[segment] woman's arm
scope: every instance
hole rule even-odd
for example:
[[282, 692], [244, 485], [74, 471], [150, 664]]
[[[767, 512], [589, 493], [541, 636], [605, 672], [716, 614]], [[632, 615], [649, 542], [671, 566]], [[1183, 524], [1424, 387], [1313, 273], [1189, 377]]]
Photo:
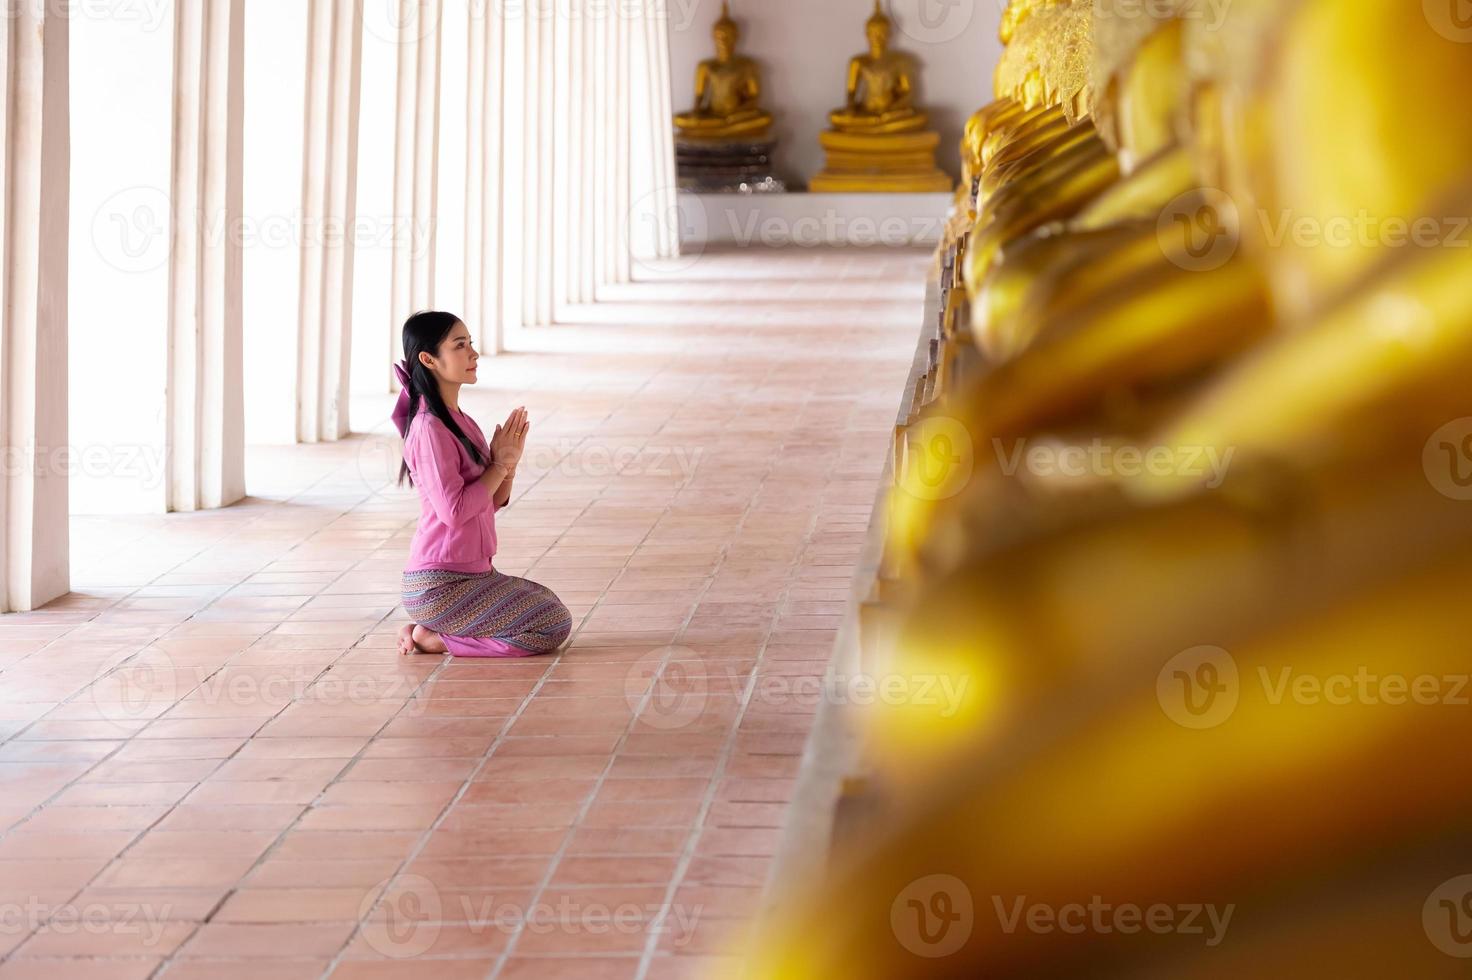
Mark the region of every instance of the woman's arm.
[[491, 496], [498, 490], [506, 471], [505, 466], [492, 466], [477, 480], [467, 484], [460, 476], [459, 446], [453, 435], [435, 418], [421, 415], [406, 441], [406, 455], [419, 490], [430, 503], [440, 521], [448, 526], [460, 527], [491, 506]]
[[505, 478], [493, 492], [494, 505], [497, 509], [504, 508], [509, 502], [512, 490], [512, 484], [515, 474], [514, 470], [506, 471]]

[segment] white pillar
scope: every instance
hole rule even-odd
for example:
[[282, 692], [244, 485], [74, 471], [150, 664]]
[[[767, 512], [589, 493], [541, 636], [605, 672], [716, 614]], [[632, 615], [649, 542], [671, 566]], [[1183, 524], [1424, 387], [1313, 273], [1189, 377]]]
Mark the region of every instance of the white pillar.
[[6, 134], [5, 153], [0, 158], [0, 241], [4, 247], [0, 272], [0, 434], [3, 438], [0, 484], [0, 611], [29, 611], [69, 591], [68, 487], [64, 463], [55, 456], [67, 443], [69, 108], [68, 22], [56, 4], [29, 2], [10, 6], [0, 26], [0, 79], [5, 86], [0, 105], [0, 127]]
[[571, 232], [571, 221], [576, 205], [573, 195], [574, 182], [584, 161], [578, 160], [570, 145], [576, 130], [576, 115], [578, 110], [579, 68], [573, 54], [578, 37], [579, 17], [573, 0], [551, 0], [553, 32], [553, 70], [551, 78], [552, 153], [546, 161], [553, 175], [550, 205], [552, 217], [552, 249], [547, 252], [548, 270], [551, 280], [552, 310], [550, 323], [560, 319], [561, 309], [570, 303], [574, 270], [574, 239]]
[[614, 283], [626, 283], [632, 278], [632, 244], [635, 221], [631, 211], [630, 156], [632, 144], [631, 134], [633, 123], [632, 89], [630, 71], [632, 62], [631, 51], [635, 25], [628, 17], [621, 14], [613, 19], [617, 35], [614, 47], [616, 53], [612, 85], [616, 105], [613, 153], [614, 184], [612, 199], [614, 206], [610, 231], [612, 240]]
[[185, 510], [226, 506], [244, 495], [244, 421], [242, 359], [241, 263], [243, 87], [243, 6], [241, 0], [220, 0], [207, 4], [181, 0], [175, 7], [173, 208], [166, 420], [168, 443], [168, 509]]
[[359, 109], [362, 39], [362, 0], [309, 0], [302, 208], [304, 235], [301, 251], [297, 379], [297, 440], [304, 442], [334, 441], [349, 433], [349, 385]]
[[476, 342], [482, 354], [503, 350], [503, 312], [500, 296], [501, 289], [502, 181], [503, 153], [502, 124], [505, 99], [502, 4], [496, 0], [473, 0], [469, 11], [468, 38], [467, 168], [465, 221], [464, 316], [473, 331], [480, 331]]
[[652, 79], [651, 132], [658, 198], [656, 205], [662, 218], [658, 223], [658, 255], [669, 258], [679, 254], [678, 227], [674, 217], [677, 213], [677, 185], [673, 146], [673, 105], [668, 30], [668, 5], [662, 0], [645, 0], [646, 22], [651, 33], [646, 70]]
[[556, 132], [555, 105], [557, 50], [560, 35], [567, 29], [557, 15], [557, 0], [540, 0], [534, 5], [537, 11], [539, 51], [538, 73], [533, 85], [538, 95], [536, 155], [533, 161], [541, 176], [537, 182], [536, 219], [540, 231], [537, 238], [533, 324], [544, 325], [554, 322], [554, 288], [553, 267], [555, 251], [561, 244], [557, 241], [554, 215]]
[[521, 310], [519, 318], [522, 325], [541, 324], [538, 302], [540, 291], [540, 241], [549, 231], [541, 217], [540, 185], [547, 176], [543, 165], [546, 158], [541, 140], [541, 131], [545, 128], [541, 92], [544, 84], [545, 64], [543, 56], [542, 34], [552, 30], [546, 12], [552, 0], [526, 0], [521, 8], [524, 47], [520, 90], [522, 115], [520, 131], [522, 142], [521, 198], [522, 204]]
[[530, 82], [532, 20], [525, 5], [513, 6], [501, 0], [489, 0], [500, 26], [501, 40], [499, 75], [499, 83], [492, 93], [500, 105], [499, 202], [499, 264], [500, 290], [498, 299], [502, 332], [527, 323], [526, 287], [527, 283], [526, 258], [530, 233], [527, 200], [528, 134], [527, 111], [532, 94]]
[[[439, 122], [439, 55], [442, 17], [439, 0], [399, 0], [398, 92], [396, 102], [394, 220], [403, 230], [394, 236], [391, 290], [390, 357], [394, 362], [403, 358], [401, 332], [403, 322], [415, 311], [433, 306], [438, 170]], [[390, 390], [398, 390], [398, 383], [390, 367], [387, 371]]]

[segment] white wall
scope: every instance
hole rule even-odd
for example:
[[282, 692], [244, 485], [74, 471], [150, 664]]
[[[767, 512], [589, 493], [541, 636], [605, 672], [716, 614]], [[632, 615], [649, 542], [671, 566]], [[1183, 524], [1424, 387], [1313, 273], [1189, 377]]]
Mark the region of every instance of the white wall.
[[72, 513], [161, 512], [165, 506], [164, 419], [168, 332], [170, 195], [173, 81], [173, 7], [153, 5], [136, 17], [79, 15], [70, 19], [71, 145], [69, 381], [69, 442], [75, 454], [70, 486]]
[[324, 229], [306, 227], [302, 213], [304, 110], [308, 8], [306, 3], [253, 3], [245, 4], [244, 161], [242, 235], [243, 331], [246, 443], [293, 443], [296, 438], [296, 383], [301, 251], [306, 236], [324, 234]]
[[[823, 155], [816, 138], [827, 125], [827, 113], [843, 101], [847, 59], [865, 50], [864, 23], [874, 8], [871, 0], [733, 0], [730, 11], [742, 30], [739, 50], [763, 66], [764, 104], [776, 117], [778, 176], [801, 187], [822, 168]], [[1001, 0], [885, 0], [884, 8], [895, 23], [891, 45], [914, 56], [921, 66], [920, 102], [929, 112], [942, 140], [937, 160], [943, 170], [959, 178], [958, 145], [967, 116], [991, 100], [991, 77], [1002, 47], [996, 37]], [[693, 101], [693, 80], [697, 62], [714, 54], [709, 30], [720, 12], [720, 0], [671, 0], [669, 7], [673, 98], [676, 111], [687, 109]]]

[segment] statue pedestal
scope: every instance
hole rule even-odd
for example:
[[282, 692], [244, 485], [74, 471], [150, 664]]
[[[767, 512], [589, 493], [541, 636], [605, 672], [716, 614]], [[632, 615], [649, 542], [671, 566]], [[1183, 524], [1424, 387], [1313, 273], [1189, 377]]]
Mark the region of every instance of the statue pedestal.
[[891, 134], [860, 134], [830, 130], [819, 133], [819, 141], [825, 152], [825, 169], [810, 180], [810, 190], [817, 192], [949, 192], [953, 186], [951, 179], [935, 165], [935, 155], [940, 137], [935, 131]]
[[771, 193], [785, 191], [785, 185], [772, 173], [772, 155], [777, 141], [772, 139], [742, 140], [695, 139], [676, 136], [675, 145], [678, 190], [698, 193]]

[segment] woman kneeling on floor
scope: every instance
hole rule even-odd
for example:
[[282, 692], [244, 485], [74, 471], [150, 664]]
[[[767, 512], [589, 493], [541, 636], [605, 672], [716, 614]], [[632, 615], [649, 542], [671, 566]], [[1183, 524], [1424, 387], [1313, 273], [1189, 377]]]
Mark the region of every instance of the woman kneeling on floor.
[[420, 312], [409, 318], [402, 329], [406, 360], [395, 368], [404, 387], [393, 417], [404, 440], [404, 462], [399, 476], [417, 488], [421, 502], [421, 514], [402, 581], [403, 604], [412, 621], [399, 631], [400, 653], [451, 654], [464, 657], [515, 657], [556, 651], [571, 633], [571, 613], [549, 588], [529, 580], [504, 574], [491, 567], [497, 544], [494, 514], [509, 501], [514, 472], [523, 452], [529, 427], [525, 407], [516, 408], [487, 440], [476, 422], [458, 409], [461, 385], [475, 384], [478, 358], [467, 327], [456, 316], [443, 312]]

